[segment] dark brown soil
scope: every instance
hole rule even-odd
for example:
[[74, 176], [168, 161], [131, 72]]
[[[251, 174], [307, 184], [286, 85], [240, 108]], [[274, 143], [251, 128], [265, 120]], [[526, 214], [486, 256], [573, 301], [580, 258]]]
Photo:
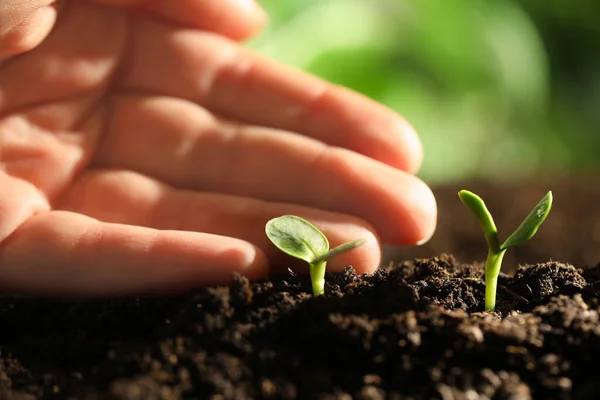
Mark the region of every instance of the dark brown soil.
[[600, 224], [600, 209], [596, 206], [600, 191], [591, 184], [564, 181], [566, 186], [541, 184], [498, 187], [480, 184], [463, 186], [484, 196], [505, 238], [549, 188], [555, 192], [555, 207], [531, 243], [507, 253], [506, 266], [514, 268], [518, 263], [533, 262], [519, 268], [513, 276], [501, 275], [497, 313], [483, 313], [483, 288], [481, 263], [464, 264], [447, 255], [433, 256], [449, 250], [462, 261], [483, 260], [486, 248], [477, 223], [456, 197], [457, 186], [436, 190], [440, 207], [440, 228], [431, 243], [422, 249], [401, 249], [399, 256], [421, 251], [431, 258], [395, 263], [371, 276], [357, 276], [349, 266], [343, 273], [330, 274], [326, 297], [311, 298], [309, 281], [295, 276], [252, 283], [238, 276], [231, 287], [203, 288], [180, 298], [71, 301], [0, 296], [0, 400], [61, 399], [272, 399], [600, 399], [600, 380], [594, 363], [600, 359], [600, 268], [592, 265], [600, 256], [595, 224]]

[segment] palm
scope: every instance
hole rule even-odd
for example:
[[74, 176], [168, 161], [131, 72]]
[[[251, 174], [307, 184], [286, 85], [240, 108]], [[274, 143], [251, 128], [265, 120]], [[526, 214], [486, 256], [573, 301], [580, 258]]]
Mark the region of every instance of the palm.
[[[255, 277], [263, 274], [274, 255], [263, 232], [267, 219], [286, 213], [296, 213], [316, 221], [337, 242], [371, 234], [362, 219], [374, 225], [388, 241], [409, 242], [420, 234], [419, 228], [400, 230], [387, 224], [390, 217], [411, 220], [408, 196], [386, 183], [401, 180], [415, 187], [415, 179], [385, 163], [408, 170], [416, 165], [408, 153], [393, 147], [404, 139], [381, 131], [398, 122], [395, 116], [369, 102], [263, 60], [219, 36], [156, 20], [152, 16], [76, 1], [66, 3], [56, 27], [39, 47], [0, 66], [0, 169], [14, 187], [12, 204], [20, 204], [14, 222], [0, 229], [0, 241], [6, 237], [9, 245], [0, 255], [0, 278], [3, 273], [9, 287], [80, 293], [169, 288], [226, 281], [235, 269]], [[370, 269], [378, 263], [378, 254], [371, 245], [355, 255]], [[54, 269], [35, 270], [36, 277], [22, 274], [41, 259], [55, 260]], [[102, 272], [91, 273], [57, 264], [98, 264]], [[197, 272], [199, 262], [215, 266], [212, 271]], [[46, 245], [45, 238], [58, 236], [62, 242]], [[365, 202], [378, 202], [381, 208], [365, 209]], [[36, 256], [22, 254], [25, 248], [36, 248]], [[166, 264], [175, 266], [167, 273], [161, 270]], [[122, 289], [113, 279], [122, 275]], [[340, 264], [353, 260], [340, 258]]]

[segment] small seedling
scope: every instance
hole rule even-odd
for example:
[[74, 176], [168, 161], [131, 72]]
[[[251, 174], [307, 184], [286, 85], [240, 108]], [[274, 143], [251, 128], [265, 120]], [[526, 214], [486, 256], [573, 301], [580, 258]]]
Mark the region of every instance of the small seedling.
[[365, 243], [367, 239], [361, 239], [345, 243], [330, 250], [328, 241], [325, 235], [317, 228], [305, 220], [299, 217], [291, 215], [285, 215], [268, 221], [265, 228], [266, 234], [271, 241], [278, 249], [291, 256], [305, 261], [309, 264], [313, 293], [316, 296], [324, 294], [326, 264], [329, 259], [341, 253], [349, 251]]
[[473, 193], [466, 190], [461, 190], [458, 194], [463, 203], [477, 218], [482, 228], [488, 247], [488, 254], [485, 266], [485, 307], [486, 311], [495, 311], [497, 287], [497, 282], [505, 252], [510, 247], [524, 243], [533, 237], [549, 213], [551, 208], [553, 198], [550, 190], [535, 207], [516, 230], [509, 236], [504, 243], [500, 245], [498, 237], [498, 233], [494, 221], [483, 200]]

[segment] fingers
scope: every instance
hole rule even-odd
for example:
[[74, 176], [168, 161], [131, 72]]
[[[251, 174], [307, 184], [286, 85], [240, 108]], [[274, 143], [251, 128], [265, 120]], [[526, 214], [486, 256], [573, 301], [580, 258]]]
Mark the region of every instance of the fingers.
[[245, 39], [257, 33], [260, 28], [265, 24], [267, 18], [265, 13], [255, 1], [251, 0], [180, 0], [176, 1], [168, 0], [151, 1], [147, 0], [94, 0], [98, 3], [113, 6], [132, 6], [141, 11], [147, 12], [173, 23], [201, 29], [224, 35], [233, 39]]
[[427, 239], [434, 231], [436, 220], [436, 207], [434, 198], [428, 187], [412, 175], [348, 150], [324, 145], [315, 140], [287, 132], [263, 128], [238, 126], [218, 120], [195, 105], [184, 101], [162, 98], [129, 97], [120, 99], [115, 104], [112, 121], [107, 127], [107, 135], [97, 153], [96, 165], [130, 169], [155, 177], [177, 187], [261, 199], [274, 202], [296, 203], [313, 208], [354, 215], [374, 226], [385, 242], [396, 244], [412, 244]]
[[236, 238], [256, 244], [267, 256], [272, 267], [286, 267], [293, 264], [300, 271], [306, 271], [306, 262], [297, 262], [274, 247], [265, 235], [265, 223], [272, 218], [288, 214], [298, 215], [309, 220], [325, 233], [333, 247], [346, 242], [362, 238], [367, 239], [367, 243], [361, 247], [332, 259], [328, 264], [328, 271], [337, 270], [352, 264], [359, 273], [372, 272], [380, 265], [381, 249], [372, 227], [355, 217], [290, 204], [272, 203], [241, 197], [177, 190], [136, 173], [121, 171], [96, 171], [88, 173], [81, 178], [58, 206], [64, 209], [85, 214], [103, 221], [143, 226], [164, 230], [178, 230], [202, 232]]
[[168, 27], [152, 21], [138, 21], [133, 28], [133, 46], [129, 65], [123, 69], [122, 84], [126, 90], [139, 91], [187, 99], [200, 104], [217, 113], [233, 120], [300, 133], [326, 143], [356, 151], [395, 167], [413, 173], [420, 167], [422, 152], [420, 142], [413, 129], [396, 113], [354, 92], [330, 85], [318, 79], [259, 56], [222, 37], [191, 30], [174, 32]]
[[7, 57], [29, 51], [38, 46], [48, 35], [52, 29], [56, 20], [56, 10], [54, 6], [55, 0], [4, 0], [0, 5], [0, 60]]
[[232, 273], [239, 272], [253, 279], [267, 274], [267, 260], [260, 250], [246, 242], [236, 239], [192, 232], [168, 231], [158, 231], [147, 228], [105, 223], [81, 215], [68, 212], [54, 211], [39, 214], [29, 219], [5, 242], [0, 250], [0, 290], [67, 296], [86, 296], [117, 295], [130, 293], [171, 292], [189, 289], [200, 285], [221, 284], [230, 282]]

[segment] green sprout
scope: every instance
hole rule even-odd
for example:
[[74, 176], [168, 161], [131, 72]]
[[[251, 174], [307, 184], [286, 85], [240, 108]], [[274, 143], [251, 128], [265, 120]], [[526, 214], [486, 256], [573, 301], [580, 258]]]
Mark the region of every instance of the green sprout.
[[271, 241], [278, 249], [291, 256], [305, 261], [309, 264], [313, 293], [316, 296], [324, 294], [326, 264], [329, 259], [341, 253], [349, 251], [365, 243], [367, 239], [360, 239], [342, 244], [330, 250], [328, 241], [325, 235], [317, 228], [307, 221], [299, 217], [291, 215], [284, 215], [268, 221], [265, 228], [266, 234]]
[[508, 248], [516, 245], [522, 244], [532, 238], [549, 213], [551, 208], [553, 198], [550, 190], [535, 207], [516, 230], [509, 236], [504, 243], [500, 245], [498, 237], [498, 233], [494, 221], [483, 200], [473, 193], [466, 190], [461, 190], [458, 194], [463, 203], [477, 218], [482, 228], [488, 247], [488, 254], [485, 266], [485, 284], [486, 288], [485, 299], [485, 307], [486, 311], [495, 311], [496, 302], [497, 282], [500, 271], [503, 258], [505, 253]]

